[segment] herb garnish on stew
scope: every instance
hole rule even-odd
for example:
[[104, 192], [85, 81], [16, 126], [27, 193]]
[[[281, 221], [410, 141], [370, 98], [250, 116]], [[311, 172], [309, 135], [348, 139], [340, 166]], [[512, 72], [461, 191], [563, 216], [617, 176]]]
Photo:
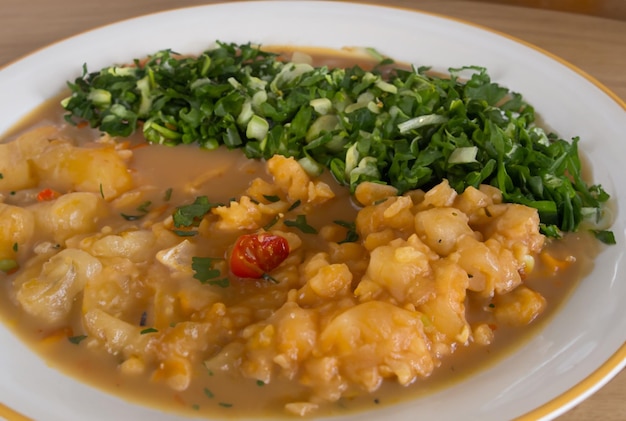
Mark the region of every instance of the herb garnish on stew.
[[[309, 172], [319, 173], [327, 167], [339, 182], [353, 189], [363, 181], [381, 182], [395, 186], [399, 193], [418, 188], [428, 189], [445, 178], [459, 192], [482, 183], [490, 184], [501, 190], [505, 201], [527, 205], [539, 210], [543, 233], [557, 238], [564, 231], [576, 231], [583, 220], [599, 220], [609, 195], [598, 185], [587, 185], [582, 177], [577, 138], [569, 142], [536, 126], [534, 110], [520, 95], [491, 81], [486, 69], [479, 67], [451, 68], [447, 77], [432, 75], [426, 67], [388, 71], [379, 66], [366, 70], [358, 66], [347, 68], [314, 67], [310, 64], [285, 61], [279, 55], [261, 50], [258, 46], [218, 43], [217, 47], [194, 57], [182, 56], [168, 50], [159, 51], [144, 61], [135, 60], [134, 66], [114, 66], [90, 73], [84, 65], [82, 76], [69, 84], [72, 94], [62, 102], [70, 122], [86, 121], [113, 136], [127, 136], [140, 128], [148, 142], [170, 145], [196, 143], [209, 150], [224, 145], [229, 148], [242, 148], [249, 158], [268, 158], [276, 154], [296, 157]], [[604, 241], [615, 242], [610, 232], [600, 231], [597, 237]]]

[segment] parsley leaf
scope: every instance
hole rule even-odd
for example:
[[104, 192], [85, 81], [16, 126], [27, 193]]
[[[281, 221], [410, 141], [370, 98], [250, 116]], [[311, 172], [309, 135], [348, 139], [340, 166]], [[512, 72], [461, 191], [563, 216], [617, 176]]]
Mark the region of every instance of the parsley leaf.
[[181, 206], [176, 209], [173, 215], [173, 221], [176, 228], [184, 227], [197, 226], [199, 222], [212, 208], [220, 206], [220, 204], [210, 203], [207, 196], [198, 196], [192, 204]]

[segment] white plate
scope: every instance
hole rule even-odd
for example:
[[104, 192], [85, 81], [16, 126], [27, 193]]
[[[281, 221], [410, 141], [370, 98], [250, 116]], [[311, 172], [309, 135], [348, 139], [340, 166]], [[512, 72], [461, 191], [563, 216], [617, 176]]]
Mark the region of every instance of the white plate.
[[[0, 134], [44, 100], [60, 92], [65, 82], [78, 76], [84, 62], [92, 71], [119, 61], [123, 63], [167, 47], [182, 53], [199, 53], [216, 40], [331, 47], [358, 46], [372, 47], [396, 59], [443, 70], [464, 65], [486, 66], [494, 80], [524, 95], [550, 126], [566, 139], [578, 134], [582, 139], [580, 147], [590, 158], [595, 170], [595, 181], [600, 182], [617, 201], [617, 219], [613, 227], [619, 245], [609, 248], [598, 257], [595, 269], [584, 281], [550, 323], [520, 350], [493, 367], [442, 391], [411, 402], [345, 418], [362, 420], [385, 419], [391, 421], [423, 419], [504, 420], [526, 415], [530, 418], [553, 417], [572, 407], [604, 384], [626, 364], [626, 283], [624, 253], [626, 219], [621, 211], [626, 207], [623, 159], [626, 155], [626, 105], [610, 95], [599, 83], [586, 77], [571, 66], [519, 42], [477, 27], [435, 15], [347, 3], [301, 2], [270, 2], [230, 3], [177, 10], [125, 21], [76, 36], [26, 57], [0, 71]], [[54, 371], [15, 338], [4, 326], [0, 326], [0, 403], [28, 417], [47, 421], [141, 419], [157, 421], [172, 420], [174, 416], [139, 407], [81, 384]]]

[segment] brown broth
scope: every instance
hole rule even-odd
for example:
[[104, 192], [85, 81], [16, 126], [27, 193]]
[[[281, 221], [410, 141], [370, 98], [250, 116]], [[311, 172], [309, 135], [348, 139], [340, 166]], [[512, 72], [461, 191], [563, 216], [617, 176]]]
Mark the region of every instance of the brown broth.
[[[1, 316], [9, 327], [54, 367], [81, 381], [125, 399], [145, 405], [192, 416], [232, 417], [243, 416], [265, 416], [274, 419], [283, 414], [283, 405], [304, 393], [303, 389], [286, 379], [278, 379], [267, 385], [260, 385], [255, 381], [227, 374], [210, 372], [199, 366], [192, 384], [185, 392], [174, 392], [166, 386], [149, 380], [146, 376], [133, 377], [122, 375], [118, 369], [119, 360], [100, 349], [87, 349], [75, 346], [66, 340], [68, 331], [56, 332], [43, 331], [12, 303], [9, 292], [10, 278], [2, 282], [0, 297]], [[316, 415], [337, 415], [369, 409], [425, 396], [462, 380], [493, 365], [517, 349], [544, 327], [583, 277], [589, 273], [598, 250], [597, 241], [586, 234], [570, 234], [560, 241], [552, 241], [545, 247], [559, 257], [575, 256], [576, 261], [566, 270], [553, 275], [545, 275], [546, 267], [539, 261], [527, 284], [542, 294], [549, 303], [546, 312], [530, 326], [522, 328], [498, 328], [494, 343], [487, 347], [473, 346], [459, 349], [436, 370], [431, 377], [404, 388], [393, 382], [388, 382], [372, 395], [365, 394], [353, 399], [343, 399], [320, 410]], [[240, 151], [204, 151], [192, 146], [153, 146], [135, 149], [132, 166], [135, 171], [135, 181], [149, 190], [149, 200], [159, 201], [168, 188], [174, 189], [170, 204], [179, 204], [193, 196], [208, 195], [211, 201], [224, 202], [241, 194], [253, 177], [268, 177], [262, 162], [248, 161]], [[340, 197], [316, 214], [314, 223], [320, 224], [337, 219], [352, 220], [356, 212], [348, 193], [336, 185], [334, 189]], [[61, 112], [55, 100], [38, 109], [11, 132], [10, 137], [43, 121], [61, 123]], [[93, 130], [67, 127], [68, 136], [94, 136]], [[194, 194], [185, 196], [179, 191], [192, 180], [196, 180]], [[325, 182], [334, 183], [329, 175], [324, 174]], [[345, 66], [346, 61], [338, 60], [333, 64]], [[329, 62], [329, 57], [321, 57], [321, 61]]]

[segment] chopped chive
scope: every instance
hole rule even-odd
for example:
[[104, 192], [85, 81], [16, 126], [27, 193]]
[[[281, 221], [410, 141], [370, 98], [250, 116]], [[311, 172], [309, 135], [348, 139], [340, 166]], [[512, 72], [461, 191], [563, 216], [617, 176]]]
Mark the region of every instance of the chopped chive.
[[262, 277], [263, 279], [271, 282], [277, 284], [279, 283], [276, 279], [267, 273], [263, 273]]
[[173, 189], [172, 188], [168, 188], [165, 192], [163, 199], [166, 202], [170, 201], [173, 191]]
[[87, 338], [87, 335], [78, 335], [74, 336], [68, 337], [69, 342], [76, 345], [80, 344], [83, 340]]
[[211, 390], [205, 387], [203, 390], [204, 394], [209, 398], [214, 398], [215, 395], [211, 391]]
[[273, 219], [264, 226], [263, 227], [264, 231], [269, 231], [279, 220], [280, 218], [277, 214]]
[[301, 205], [301, 200], [296, 200], [287, 210], [288, 212], [293, 210], [297, 208]]
[[280, 199], [280, 197], [275, 195], [263, 195], [264, 198], [269, 202], [274, 203], [279, 201]]
[[158, 332], [158, 330], [152, 327], [141, 330], [140, 333], [141, 335], [145, 334], [154, 333]]
[[306, 216], [304, 215], [298, 215], [295, 220], [287, 220], [284, 222], [286, 226], [293, 227], [298, 229], [304, 233], [313, 234], [317, 234], [318, 231], [313, 227], [307, 223]]

